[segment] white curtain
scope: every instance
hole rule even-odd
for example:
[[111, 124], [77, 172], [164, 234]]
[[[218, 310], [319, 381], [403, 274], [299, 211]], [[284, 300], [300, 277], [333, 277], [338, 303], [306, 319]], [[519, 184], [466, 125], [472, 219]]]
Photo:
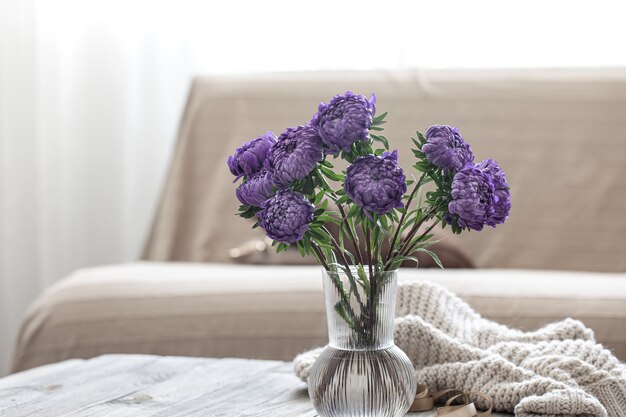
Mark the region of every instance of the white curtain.
[[110, 8], [104, 1], [90, 7], [78, 2], [18, 1], [3, 4], [0, 13], [0, 170], [0, 375], [7, 371], [15, 335], [25, 308], [42, 289], [77, 268], [136, 259], [149, 224], [166, 168], [193, 68], [187, 60], [188, 50], [168, 43], [155, 21], [142, 21], [138, 7], [125, 17], [121, 5]]
[[16, 332], [26, 307], [42, 289], [77, 268], [136, 259], [147, 230], [166, 169], [190, 80], [194, 74], [267, 71], [425, 67], [625, 66], [623, 8], [619, 2], [603, 1], [586, 2], [533, 0], [513, 4], [497, 0], [479, 1], [402, 2], [318, 0], [314, 2], [274, 1], [225, 2], [173, 1], [0, 0], [0, 376], [7, 370]]

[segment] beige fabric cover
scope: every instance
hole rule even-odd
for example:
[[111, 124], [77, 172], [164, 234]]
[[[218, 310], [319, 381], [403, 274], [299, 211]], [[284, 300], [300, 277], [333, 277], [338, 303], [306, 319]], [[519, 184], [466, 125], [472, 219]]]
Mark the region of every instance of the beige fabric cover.
[[[53, 286], [31, 306], [23, 324], [13, 362], [14, 371], [71, 358], [86, 358], [109, 353], [133, 353], [217, 357], [234, 357], [291, 360], [297, 353], [326, 343], [327, 338], [320, 268], [311, 266], [242, 266], [238, 265], [143, 262], [81, 270]], [[626, 274], [570, 273], [516, 270], [407, 270], [400, 271], [400, 280], [432, 280], [455, 292], [484, 316], [510, 326], [528, 330], [568, 317], [579, 319], [595, 331], [596, 339], [611, 349], [622, 360], [626, 360]]]
[[253, 237], [248, 223], [234, 216], [237, 207], [232, 178], [226, 167], [226, 158], [242, 143], [268, 130], [280, 133], [287, 127], [307, 122], [316, 110], [317, 103], [347, 90], [364, 93], [377, 92], [379, 112], [390, 111], [386, 134], [401, 153], [400, 160], [406, 169], [411, 164], [409, 135], [436, 123], [455, 124], [470, 142], [479, 160], [488, 157], [496, 158], [506, 170], [512, 190], [513, 208], [509, 222], [497, 229], [463, 235], [460, 241], [479, 267], [586, 270], [626, 272], [626, 70], [527, 70], [523, 71], [432, 71], [312, 73], [199, 78], [193, 83], [170, 173], [144, 255], [147, 260], [228, 261], [228, 250]]

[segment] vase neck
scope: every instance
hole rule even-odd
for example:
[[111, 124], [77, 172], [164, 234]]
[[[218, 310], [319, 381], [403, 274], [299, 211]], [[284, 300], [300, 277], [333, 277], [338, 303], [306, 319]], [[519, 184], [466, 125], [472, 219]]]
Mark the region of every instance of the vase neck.
[[393, 271], [370, 275], [366, 272], [359, 274], [355, 267], [348, 275], [343, 269], [336, 272], [323, 272], [324, 288], [327, 316], [329, 340], [330, 346], [338, 349], [355, 350], [373, 350], [391, 347], [394, 343], [393, 338], [395, 311], [397, 272]]

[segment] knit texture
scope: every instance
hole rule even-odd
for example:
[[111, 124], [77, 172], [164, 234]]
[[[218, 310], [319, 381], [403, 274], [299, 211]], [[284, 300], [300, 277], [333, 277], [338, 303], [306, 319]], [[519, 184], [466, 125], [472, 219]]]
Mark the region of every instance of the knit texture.
[[[395, 328], [395, 343], [408, 355], [415, 367], [418, 382], [427, 384], [431, 390], [453, 389], [484, 392], [493, 398], [494, 411], [513, 413], [518, 417], [560, 417], [569, 416], [592, 417], [626, 417], [626, 366], [618, 361], [612, 353], [594, 341], [593, 331], [577, 320], [569, 319], [551, 324], [537, 331], [525, 332], [504, 326], [483, 318], [464, 302], [444, 288], [429, 282], [411, 282], [398, 286]], [[294, 358], [294, 372], [303, 380], [307, 380], [309, 369], [323, 348], [317, 348]], [[479, 398], [474, 401], [478, 407], [485, 408], [485, 402]]]

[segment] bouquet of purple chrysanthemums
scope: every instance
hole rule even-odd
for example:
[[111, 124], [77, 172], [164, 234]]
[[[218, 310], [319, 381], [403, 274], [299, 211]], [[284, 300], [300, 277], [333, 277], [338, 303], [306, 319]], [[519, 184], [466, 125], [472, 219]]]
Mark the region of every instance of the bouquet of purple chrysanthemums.
[[[419, 131], [413, 140], [418, 178], [409, 181], [399, 164], [397, 151], [390, 152], [387, 138], [381, 134], [387, 113], [376, 116], [376, 95], [369, 98], [349, 92], [336, 96], [327, 104], [321, 102], [317, 112], [308, 123], [288, 129], [277, 138], [269, 132], [245, 144], [228, 158], [229, 170], [242, 181], [235, 193], [241, 204], [239, 214], [245, 218], [257, 218], [256, 226], [263, 228], [279, 252], [295, 244], [303, 256], [312, 253], [328, 272], [341, 270], [350, 276], [355, 268], [358, 275], [352, 279], [369, 287], [379, 274], [397, 269], [406, 260], [418, 261], [411, 255], [418, 251], [426, 252], [441, 266], [438, 257], [427, 248], [433, 235], [430, 231], [438, 224], [449, 225], [456, 234], [468, 229], [481, 230], [484, 225], [496, 226], [506, 220], [511, 206], [509, 189], [504, 172], [494, 160], [488, 159], [476, 165], [470, 146], [455, 127], [440, 125], [431, 126], [423, 136]], [[347, 169], [339, 172], [329, 160], [331, 156], [345, 159], [349, 164]], [[329, 231], [329, 223], [335, 223], [340, 232], [334, 234]], [[360, 249], [359, 235], [365, 238], [364, 250]], [[434, 184], [431, 191], [423, 191], [428, 182]]]

